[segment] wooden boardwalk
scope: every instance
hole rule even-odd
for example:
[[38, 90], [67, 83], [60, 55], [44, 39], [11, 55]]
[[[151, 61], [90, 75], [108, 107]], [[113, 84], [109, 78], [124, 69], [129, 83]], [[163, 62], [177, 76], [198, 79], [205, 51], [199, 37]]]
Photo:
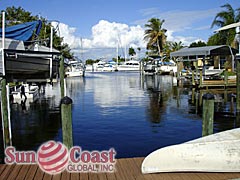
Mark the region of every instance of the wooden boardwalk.
[[232, 87], [236, 87], [236, 79], [229, 79], [227, 82], [223, 80], [203, 80], [202, 83], [199, 84], [199, 88], [208, 88], [206, 89], [213, 87], [213, 88], [216, 87], [221, 87], [225, 88]]
[[143, 175], [140, 170], [141, 165], [144, 158], [128, 158], [126, 159], [118, 159], [116, 165], [117, 172], [113, 173], [69, 173], [65, 171], [60, 174], [54, 175], [50, 175], [44, 172], [36, 165], [0, 165], [0, 179], [2, 180], [11, 179], [16, 180], [31, 179], [58, 180], [90, 180], [145, 180], [187, 180], [208, 180], [206, 179], [215, 180], [240, 179], [240, 173], [169, 173], [147, 174]]

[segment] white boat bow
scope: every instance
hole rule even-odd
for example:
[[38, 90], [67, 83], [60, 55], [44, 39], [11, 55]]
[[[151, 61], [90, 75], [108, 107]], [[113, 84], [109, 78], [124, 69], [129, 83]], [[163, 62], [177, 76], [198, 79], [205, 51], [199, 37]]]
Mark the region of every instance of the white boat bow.
[[240, 128], [226, 131], [208, 136], [187, 142], [182, 144], [165, 147], [155, 151], [148, 155], [144, 160], [142, 164], [142, 173], [172, 172], [240, 172]]

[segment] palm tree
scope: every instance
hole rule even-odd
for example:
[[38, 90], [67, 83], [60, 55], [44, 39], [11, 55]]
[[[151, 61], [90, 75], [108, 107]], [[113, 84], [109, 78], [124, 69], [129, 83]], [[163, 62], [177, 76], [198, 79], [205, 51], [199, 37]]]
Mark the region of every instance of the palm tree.
[[130, 47], [128, 53], [131, 57], [132, 56], [136, 55], [135, 49], [132, 47]]
[[[220, 7], [223, 8], [227, 9], [218, 13], [212, 23], [211, 27], [217, 26], [218, 27], [222, 27], [230, 24], [235, 23], [240, 21], [240, 8], [234, 10], [231, 5], [228, 3]], [[210, 41], [214, 42], [218, 44], [220, 43], [231, 44], [234, 42], [235, 33], [235, 30], [233, 29], [228, 29], [230, 30], [223, 31], [218, 34], [220, 35], [214, 35], [209, 38], [209, 42]]]
[[147, 49], [154, 50], [152, 51], [157, 51], [159, 54], [160, 56], [161, 50], [166, 42], [166, 37], [165, 33], [168, 31], [166, 29], [162, 29], [162, 26], [165, 21], [166, 20], [161, 20], [157, 18], [151, 18], [145, 26], [147, 29], [146, 28], [145, 33], [144, 40], [146, 40], [148, 41], [147, 45]]
[[171, 50], [172, 52], [177, 51], [183, 48], [184, 47], [184, 43], [183, 45], [182, 41], [178, 41], [180, 42], [173, 42], [171, 45]]

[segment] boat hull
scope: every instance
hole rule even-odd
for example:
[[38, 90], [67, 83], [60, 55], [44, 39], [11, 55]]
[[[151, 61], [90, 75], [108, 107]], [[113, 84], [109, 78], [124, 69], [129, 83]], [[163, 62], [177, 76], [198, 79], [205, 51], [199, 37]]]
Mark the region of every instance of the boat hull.
[[67, 77], [77, 77], [84, 76], [84, 71], [76, 71], [74, 72], [67, 72], [65, 73]]
[[155, 151], [147, 156], [144, 160], [142, 164], [142, 173], [172, 172], [240, 172], [240, 134], [240, 128], [220, 133], [201, 138], [181, 144], [167, 147]]
[[122, 65], [123, 66], [118, 66], [117, 69], [119, 71], [140, 71], [140, 66], [138, 67], [139, 66], [135, 67], [133, 65], [133, 67]]
[[[46, 58], [34, 56], [29, 56], [20, 55], [16, 56], [9, 56], [5, 58], [6, 60], [6, 70], [7, 80], [12, 81], [24, 79], [46, 79], [51, 78], [50, 71], [50, 58]], [[59, 60], [53, 60], [52, 67], [52, 78], [56, 77], [58, 73], [59, 64]]]

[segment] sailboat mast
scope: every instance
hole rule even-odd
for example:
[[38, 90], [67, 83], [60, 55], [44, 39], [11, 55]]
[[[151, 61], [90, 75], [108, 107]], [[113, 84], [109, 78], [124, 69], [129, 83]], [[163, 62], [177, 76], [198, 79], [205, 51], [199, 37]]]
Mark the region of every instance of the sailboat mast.
[[125, 63], [127, 59], [127, 49], [125, 44]]
[[118, 67], [118, 54], [119, 54], [118, 50], [119, 52], [118, 47], [118, 41], [117, 43], [117, 47], [116, 52], [117, 58], [116, 56], [117, 60], [116, 58], [117, 65]]

